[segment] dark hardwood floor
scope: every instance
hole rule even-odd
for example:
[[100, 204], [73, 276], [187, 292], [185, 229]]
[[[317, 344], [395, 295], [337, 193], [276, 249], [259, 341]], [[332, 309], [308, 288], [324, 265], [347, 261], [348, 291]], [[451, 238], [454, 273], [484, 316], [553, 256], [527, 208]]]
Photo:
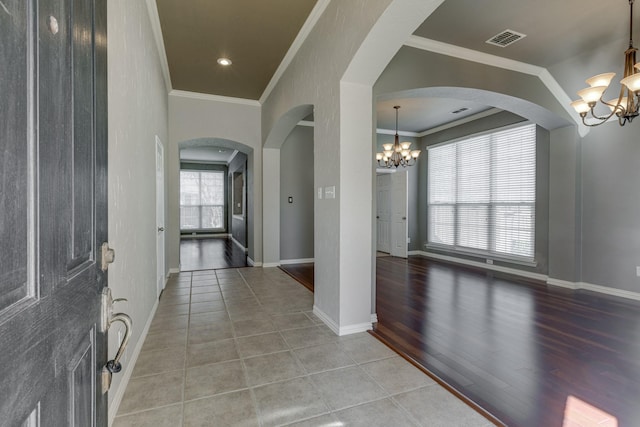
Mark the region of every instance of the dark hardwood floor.
[[[372, 334], [414, 363], [499, 425], [518, 427], [603, 426], [640, 427], [640, 302], [584, 291], [571, 291], [513, 277], [430, 260], [416, 255], [407, 260], [391, 257], [377, 258], [377, 309], [378, 321]], [[289, 272], [295, 279], [313, 284], [313, 269], [307, 264]], [[283, 266], [285, 272], [293, 266]]]
[[222, 237], [214, 238], [193, 238], [181, 239], [180, 246], [180, 271], [186, 271], [246, 267], [248, 266], [246, 253], [236, 244], [230, 238]]
[[281, 265], [279, 268], [292, 277], [312, 292], [314, 291], [314, 263], [305, 263], [301, 264], [293, 264]]
[[[389, 257], [377, 259], [377, 313], [379, 321], [373, 333], [396, 350], [423, 367], [431, 374], [508, 426], [534, 427], [577, 426], [640, 426], [640, 303], [585, 291], [572, 291], [430, 260], [423, 257], [411, 257], [407, 260]], [[603, 412], [610, 415], [609, 424], [596, 424], [606, 418]], [[568, 400], [578, 404], [566, 408]]]

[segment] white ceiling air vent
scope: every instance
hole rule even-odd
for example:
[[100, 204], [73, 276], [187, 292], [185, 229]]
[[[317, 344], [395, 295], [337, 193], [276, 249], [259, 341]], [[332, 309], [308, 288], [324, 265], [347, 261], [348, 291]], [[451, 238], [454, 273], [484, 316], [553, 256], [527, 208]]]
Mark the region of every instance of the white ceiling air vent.
[[503, 31], [487, 40], [486, 43], [496, 46], [501, 47], [505, 47], [514, 43], [523, 38], [527, 35], [508, 29]]

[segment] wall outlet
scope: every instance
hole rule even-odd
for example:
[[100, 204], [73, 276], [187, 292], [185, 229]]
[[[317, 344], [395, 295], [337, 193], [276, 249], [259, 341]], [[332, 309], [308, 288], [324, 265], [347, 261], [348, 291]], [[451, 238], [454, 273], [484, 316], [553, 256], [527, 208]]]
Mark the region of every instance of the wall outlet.
[[323, 199], [323, 188], [321, 187], [319, 187], [317, 191], [317, 195], [318, 199]]
[[636, 266], [636, 276], [639, 277], [640, 277], [640, 266]]
[[411, 243], [411, 239], [409, 236], [407, 239], [407, 243]]
[[486, 264], [493, 265], [493, 260], [491, 259], [486, 259]]

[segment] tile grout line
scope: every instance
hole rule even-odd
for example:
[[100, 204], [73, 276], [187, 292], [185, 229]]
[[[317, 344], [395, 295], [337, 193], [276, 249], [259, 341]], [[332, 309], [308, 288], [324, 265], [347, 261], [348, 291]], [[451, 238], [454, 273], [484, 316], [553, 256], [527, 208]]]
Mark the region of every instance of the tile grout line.
[[186, 333], [186, 337], [184, 345], [184, 351], [185, 355], [183, 365], [183, 375], [182, 398], [182, 405], [181, 422], [181, 426], [184, 426], [185, 420], [185, 399], [187, 375], [187, 362], [188, 356], [189, 336], [191, 320], [191, 299], [193, 283], [193, 272], [190, 273], [189, 299], [189, 309], [187, 327], [185, 333]]
[[[245, 377], [245, 381], [249, 390], [250, 395], [259, 427], [262, 427], [263, 425], [262, 419], [254, 389], [249, 384], [249, 379], [248, 370], [245, 361], [240, 352], [238, 347], [237, 349], [240, 359]], [[250, 288], [246, 280], [242, 274], [238, 270], [238, 273], [242, 278], [246, 285]], [[235, 329], [233, 325], [233, 320], [231, 323], [235, 337]], [[251, 291], [253, 295], [253, 290], [251, 290]], [[254, 294], [254, 297], [258, 298]], [[260, 304], [259, 300], [257, 304]], [[237, 347], [237, 340], [236, 345]]]

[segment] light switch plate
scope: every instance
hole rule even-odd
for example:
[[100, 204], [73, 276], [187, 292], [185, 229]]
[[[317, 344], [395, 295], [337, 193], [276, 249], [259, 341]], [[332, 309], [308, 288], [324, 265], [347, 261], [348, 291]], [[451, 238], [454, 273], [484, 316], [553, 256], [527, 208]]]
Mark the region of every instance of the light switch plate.
[[335, 197], [335, 186], [327, 186], [329, 187], [325, 187], [324, 191], [325, 195], [325, 199], [334, 199]]
[[323, 188], [321, 187], [319, 187], [317, 191], [317, 195], [318, 199], [322, 199], [323, 197]]

